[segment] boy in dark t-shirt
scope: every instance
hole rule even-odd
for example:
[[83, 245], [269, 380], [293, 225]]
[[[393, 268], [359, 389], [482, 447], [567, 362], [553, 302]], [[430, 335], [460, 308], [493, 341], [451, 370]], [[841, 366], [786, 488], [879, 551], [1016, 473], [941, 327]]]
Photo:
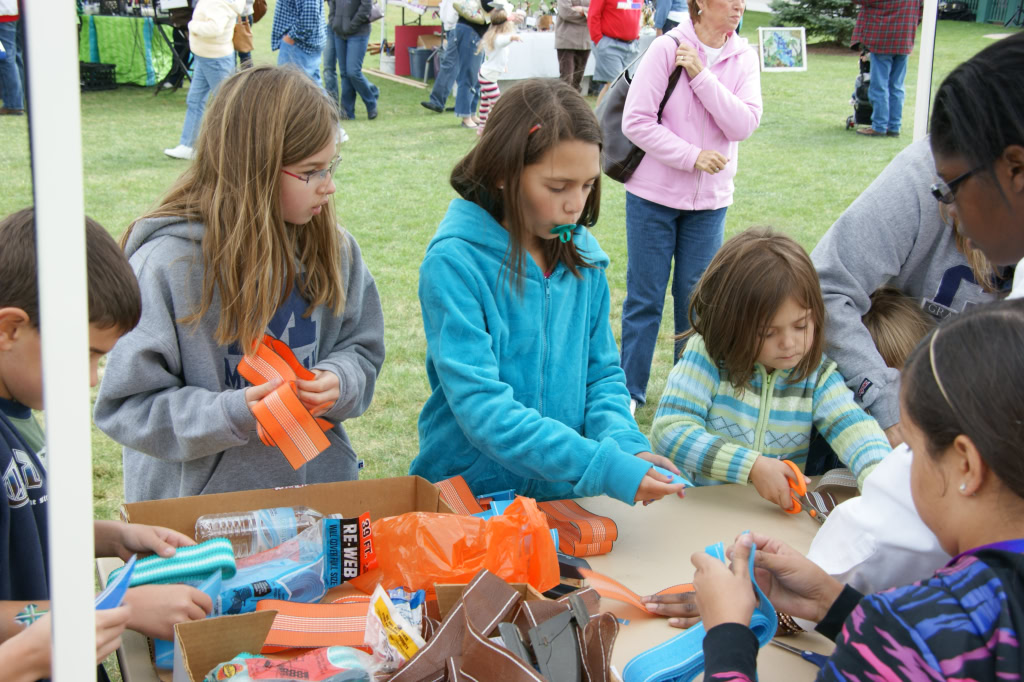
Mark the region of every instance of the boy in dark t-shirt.
[[[0, 464], [7, 503], [0, 499], [0, 670], [5, 680], [33, 680], [50, 676], [49, 618], [31, 624], [36, 614], [49, 610], [47, 551], [47, 457], [39, 457], [45, 439], [30, 410], [43, 408], [41, 352], [36, 275], [34, 211], [26, 208], [0, 221], [0, 331]], [[97, 364], [123, 334], [135, 327], [141, 315], [141, 298], [135, 276], [125, 256], [102, 226], [87, 218], [86, 231], [88, 281], [90, 366], [91, 386], [98, 384]], [[122, 608], [96, 613], [97, 660], [101, 660], [119, 646], [121, 632], [127, 627], [153, 637], [172, 639], [174, 623], [203, 618], [213, 608], [209, 596], [187, 585], [158, 585], [129, 589]], [[96, 555], [126, 558], [137, 552], [173, 556], [176, 547], [193, 543], [190, 538], [165, 528], [98, 520], [94, 524]]]

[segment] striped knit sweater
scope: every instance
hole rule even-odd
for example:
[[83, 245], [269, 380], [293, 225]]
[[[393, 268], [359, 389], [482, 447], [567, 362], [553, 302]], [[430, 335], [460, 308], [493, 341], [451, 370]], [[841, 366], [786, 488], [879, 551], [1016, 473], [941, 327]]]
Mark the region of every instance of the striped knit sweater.
[[793, 383], [787, 381], [794, 370], [778, 370], [770, 374], [758, 363], [750, 386], [736, 390], [730, 383], [726, 372], [708, 355], [702, 336], [694, 334], [688, 341], [682, 356], [671, 371], [652, 426], [651, 442], [655, 452], [671, 459], [702, 485], [720, 482], [747, 483], [752, 466], [760, 455], [790, 460], [802, 465], [806, 459], [812, 426], [816, 427], [842, 461], [856, 475], [859, 487], [870, 472], [892, 449], [878, 423], [856, 404], [834, 362], [823, 356], [818, 368], [805, 380]]

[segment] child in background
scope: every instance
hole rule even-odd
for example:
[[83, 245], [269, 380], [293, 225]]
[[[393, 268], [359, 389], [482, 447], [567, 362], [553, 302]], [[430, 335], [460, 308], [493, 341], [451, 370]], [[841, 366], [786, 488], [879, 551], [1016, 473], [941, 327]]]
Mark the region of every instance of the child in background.
[[[19, 623], [31, 623], [32, 613], [50, 610], [47, 561], [48, 511], [48, 463], [43, 432], [30, 410], [43, 410], [43, 393], [36, 261], [34, 211], [26, 208], [0, 221], [0, 241], [6, 245], [0, 252], [0, 469], [3, 473], [7, 502], [0, 504], [0, 666], [5, 680], [34, 680], [50, 676], [51, 656], [48, 618], [26, 629]], [[86, 234], [89, 316], [90, 376], [92, 387], [97, 384], [97, 364], [120, 337], [138, 324], [141, 304], [138, 285], [125, 257], [109, 234], [96, 222], [86, 218]], [[213, 608], [209, 596], [185, 584], [136, 587], [128, 590], [122, 608], [96, 613], [97, 661], [101, 660], [119, 646], [121, 632], [127, 627], [152, 637], [173, 638], [173, 625], [178, 622], [201, 619]], [[134, 553], [156, 552], [165, 557], [174, 555], [176, 547], [194, 544], [190, 538], [165, 528], [97, 520], [94, 525], [96, 555], [128, 558]], [[106, 679], [101, 667], [99, 679]]]
[[606, 494], [630, 504], [681, 492], [683, 486], [652, 470], [652, 463], [675, 470], [667, 459], [654, 455], [628, 410], [629, 400], [609, 319], [609, 289], [604, 273], [609, 261], [588, 229], [596, 223], [599, 209], [601, 132], [591, 108], [577, 92], [560, 80], [535, 79], [514, 85], [498, 102], [478, 144], [453, 170], [450, 182], [458, 193], [430, 244], [420, 269], [419, 294], [427, 344], [427, 372], [432, 392], [419, 416], [420, 451], [409, 471], [435, 482], [460, 474], [477, 494], [509, 489], [539, 500]]
[[233, 43], [234, 28], [245, 6], [245, 0], [198, 0], [188, 25], [189, 45], [194, 57], [192, 78], [186, 102], [187, 106], [185, 121], [178, 146], [163, 151], [169, 157], [188, 160], [194, 158], [194, 147], [208, 98], [216, 91], [221, 82], [235, 70], [235, 53]]
[[707, 634], [704, 643], [707, 679], [747, 682], [756, 679], [757, 642], [747, 627], [757, 598], [752, 590], [747, 558], [756, 546], [756, 580], [776, 609], [816, 623], [818, 632], [835, 640], [836, 645], [817, 680], [1018, 680], [1024, 664], [1019, 643], [1024, 614], [1024, 492], [1020, 453], [1024, 424], [1024, 306], [1020, 300], [982, 305], [949, 318], [919, 344], [907, 361], [901, 379], [901, 421], [912, 455], [909, 492], [919, 515], [952, 560], [925, 580], [866, 596], [834, 579], [798, 552], [779, 541], [756, 534], [743, 536], [730, 550], [732, 569], [706, 555], [694, 555], [696, 599]]
[[479, 123], [478, 134], [482, 134], [482, 128], [485, 124], [491, 110], [501, 95], [497, 81], [507, 70], [511, 43], [523, 41], [516, 33], [515, 26], [504, 9], [494, 9], [490, 14], [490, 26], [480, 42], [476, 53], [484, 52], [485, 56], [479, 70], [480, 100], [478, 115]]
[[697, 484], [752, 483], [761, 496], [787, 510], [793, 505], [788, 485], [793, 472], [782, 460], [804, 463], [812, 427], [816, 427], [860, 483], [891, 449], [879, 425], [858, 406], [832, 361], [823, 355], [824, 305], [815, 269], [803, 248], [789, 237], [757, 227], [730, 239], [714, 258], [695, 289], [689, 312], [692, 328], [681, 357], [672, 370], [652, 426], [654, 451], [667, 457], [692, 474]]
[[862, 319], [880, 355], [889, 367], [896, 369], [902, 369], [906, 359], [917, 344], [935, 325], [935, 320], [923, 310], [920, 303], [903, 294], [897, 289], [883, 286], [870, 296], [871, 306]]
[[[384, 356], [382, 311], [377, 289], [354, 238], [337, 225], [332, 201], [339, 129], [338, 110], [320, 87], [294, 69], [262, 66], [241, 71], [226, 81], [206, 112], [209, 122], [200, 135], [195, 163], [179, 178], [155, 210], [132, 225], [121, 240], [139, 279], [144, 305], [140, 325], [124, 337], [111, 354], [96, 405], [96, 425], [124, 447], [125, 496], [128, 502], [192, 495], [357, 479], [358, 462], [341, 422], [359, 415], [369, 406]], [[237, 368], [266, 333], [290, 347], [298, 362], [317, 376], [296, 382], [297, 397], [310, 412], [334, 424], [326, 431], [329, 447], [296, 471], [279, 449], [262, 444], [251, 407], [278, 386], [270, 382], [248, 389]]]

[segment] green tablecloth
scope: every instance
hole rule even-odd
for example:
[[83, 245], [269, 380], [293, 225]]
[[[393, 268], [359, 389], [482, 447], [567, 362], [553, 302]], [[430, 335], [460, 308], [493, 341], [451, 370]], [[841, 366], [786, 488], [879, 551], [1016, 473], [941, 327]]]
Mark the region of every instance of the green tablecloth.
[[[171, 50], [160, 36], [152, 18], [121, 17], [94, 15], [83, 15], [79, 43], [81, 61], [116, 64], [116, 82], [147, 86], [156, 85], [172, 68]], [[164, 27], [169, 37], [171, 28]]]

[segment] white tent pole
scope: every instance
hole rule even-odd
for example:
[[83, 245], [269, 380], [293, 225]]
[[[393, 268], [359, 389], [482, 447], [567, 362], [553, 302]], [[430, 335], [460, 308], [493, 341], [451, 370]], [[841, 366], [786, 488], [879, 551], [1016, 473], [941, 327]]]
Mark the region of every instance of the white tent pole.
[[924, 0], [923, 9], [920, 47], [917, 80], [914, 126], [914, 142], [923, 138], [928, 134], [928, 127], [930, 110], [934, 53], [937, 18], [937, 0]]
[[67, 0], [34, 0], [23, 2], [30, 131], [36, 223], [46, 422], [46, 446], [48, 455], [50, 596], [53, 602], [53, 678], [60, 682], [88, 679], [95, 669], [92, 477], [89, 388], [89, 358], [78, 44], [74, 3]]

